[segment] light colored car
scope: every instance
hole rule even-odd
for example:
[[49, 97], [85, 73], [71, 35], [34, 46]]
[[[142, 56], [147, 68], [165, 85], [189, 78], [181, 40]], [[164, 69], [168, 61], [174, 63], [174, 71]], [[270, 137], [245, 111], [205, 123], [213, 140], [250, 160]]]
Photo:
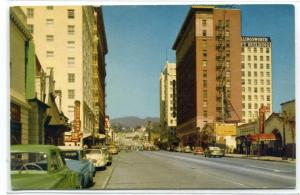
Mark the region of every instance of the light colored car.
[[178, 152], [182, 152], [182, 148], [179, 146], [174, 148], [176, 149], [173, 151]]
[[66, 162], [68, 167], [79, 174], [79, 180], [78, 182], [81, 188], [86, 188], [93, 184], [93, 178], [95, 174], [95, 168], [92, 162], [87, 159], [85, 152], [81, 147], [75, 146], [60, 146], [58, 147], [62, 150], [63, 156]]
[[87, 149], [86, 151], [86, 155], [89, 160], [91, 160], [96, 168], [105, 168], [107, 163], [106, 156], [105, 158], [105, 154], [100, 148], [98, 149]]
[[112, 164], [112, 157], [110, 153], [109, 152], [107, 147], [102, 147], [104, 148], [101, 148], [105, 155], [105, 156], [107, 163], [106, 165], [109, 166]]
[[197, 155], [203, 155], [204, 153], [204, 151], [202, 147], [195, 147], [193, 151], [193, 154], [195, 155], [199, 154]]
[[13, 190], [69, 190], [79, 188], [78, 182], [78, 174], [74, 171], [70, 170], [67, 166], [65, 161], [62, 156], [61, 150], [57, 146], [49, 145], [11, 145], [11, 185]]
[[206, 148], [204, 152], [204, 156], [207, 157], [221, 157], [225, 155], [225, 154], [224, 150], [218, 147], [214, 147], [210, 146], [211, 147]]
[[186, 146], [183, 148], [183, 152], [187, 153], [191, 153], [192, 151], [190, 147], [191, 146]]
[[111, 144], [111, 145], [108, 146], [108, 150], [110, 154], [118, 154], [118, 149], [116, 145]]

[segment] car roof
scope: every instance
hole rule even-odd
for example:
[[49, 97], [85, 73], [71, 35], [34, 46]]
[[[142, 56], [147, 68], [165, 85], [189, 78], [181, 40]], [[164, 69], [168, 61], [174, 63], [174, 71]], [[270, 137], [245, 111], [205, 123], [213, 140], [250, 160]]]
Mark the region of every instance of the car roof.
[[51, 150], [58, 150], [60, 149], [56, 146], [52, 145], [46, 145], [30, 144], [21, 144], [19, 145], [11, 145], [11, 152], [39, 152], [48, 153], [50, 149]]

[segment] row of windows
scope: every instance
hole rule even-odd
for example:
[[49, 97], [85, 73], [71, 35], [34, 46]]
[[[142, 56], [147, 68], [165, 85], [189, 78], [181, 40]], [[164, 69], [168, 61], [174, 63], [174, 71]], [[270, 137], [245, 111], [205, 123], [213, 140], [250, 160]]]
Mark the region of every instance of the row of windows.
[[[260, 77], [265, 77], [263, 76], [270, 77], [270, 72], [269, 71], [265, 72], [267, 74], [263, 74], [265, 73], [262, 71], [260, 71]], [[250, 71], [248, 71], [247, 74], [248, 77], [251, 77], [252, 76], [252, 72]], [[257, 77], [258, 76], [258, 72], [256, 71], [254, 71], [253, 74], [254, 77]], [[244, 78], [245, 74], [245, 71], [242, 71], [242, 75]]]
[[[68, 9], [67, 12], [67, 18], [70, 19], [74, 19], [75, 17], [75, 10], [73, 9]], [[29, 18], [33, 18], [34, 16], [34, 8], [27, 8], [27, 17]], [[47, 10], [53, 10], [53, 6], [47, 6]]]
[[[261, 87], [260, 90], [261, 93], [264, 93], [266, 91], [268, 93], [270, 93], [270, 87], [264, 88], [265, 87]], [[253, 92], [256, 91], [256, 93], [258, 89], [256, 88], [258, 87], [251, 88], [253, 87], [248, 87], [247, 91], [249, 92]], [[242, 87], [242, 92], [245, 92], [245, 87]]]
[[[254, 79], [253, 82], [254, 85], [257, 85], [258, 83], [257, 79]], [[271, 83], [269, 79], [267, 79], [265, 84], [267, 85], [271, 85], [269, 84]], [[248, 79], [247, 82], [247, 84], [252, 84], [252, 80], [250, 79]], [[242, 85], [245, 85], [246, 83], [245, 79], [242, 79]]]
[[[258, 116], [258, 111], [248, 111], [248, 118], [257, 118]], [[246, 117], [245, 113], [246, 114], [244, 110], [242, 113], [242, 117], [245, 118]], [[251, 120], [248, 121], [251, 122]]]
[[[266, 101], [264, 100], [268, 101], [272, 101], [270, 99], [270, 95], [265, 95], [267, 96], [263, 95], [258, 96], [261, 98], [260, 99], [260, 101]], [[252, 96], [253, 98], [254, 101], [258, 101], [258, 97], [257, 95], [251, 96], [253, 95], [248, 95], [247, 99], [248, 101], [252, 101]], [[245, 101], [246, 99], [245, 95], [242, 95], [242, 100]]]
[[[244, 109], [254, 109], [252, 108], [257, 109], [259, 109], [258, 104], [259, 103], [249, 103], [247, 104], [247, 108], [244, 106], [246, 106], [244, 102], [242, 105], [243, 110]], [[268, 105], [267, 103], [268, 107], [270, 106], [269, 102]]]
[[[74, 35], [75, 33], [75, 25], [68, 25], [67, 28], [68, 35]], [[32, 24], [28, 24], [28, 29], [30, 33], [34, 34], [34, 25]], [[49, 22], [48, 20], [47, 22]]]
[[[260, 63], [259, 69], [260, 68], [261, 69], [266, 69], [264, 68], [269, 69], [270, 69], [270, 64], [266, 64]], [[257, 69], [258, 68], [258, 64], [256, 63], [254, 63], [252, 67], [252, 65], [251, 63], [249, 63], [247, 64], [249, 69], [251, 69], [253, 66], [254, 69]], [[245, 67], [245, 63], [242, 63], [241, 66], [242, 69], [246, 68]]]
[[[248, 55], [247, 58], [248, 61], [251, 61], [252, 57], [251, 55]], [[256, 61], [258, 60], [258, 56], [253, 56], [253, 60]], [[260, 61], [264, 61], [264, 56], [259, 56]], [[242, 59], [240, 60], [244, 61], [245, 60], [245, 56], [243, 54], [241, 57]], [[266, 61], [270, 61], [270, 56], [266, 56]]]
[[[255, 47], [251, 48], [252, 47], [247, 47], [247, 52], [252, 52], [253, 50], [253, 53], [257, 53], [257, 49], [259, 48]], [[262, 53], [265, 51], [265, 53], [270, 53], [270, 48], [264, 48], [260, 47], [259, 49], [261, 54]], [[241, 48], [242, 52], [245, 52], [245, 48], [243, 47]]]

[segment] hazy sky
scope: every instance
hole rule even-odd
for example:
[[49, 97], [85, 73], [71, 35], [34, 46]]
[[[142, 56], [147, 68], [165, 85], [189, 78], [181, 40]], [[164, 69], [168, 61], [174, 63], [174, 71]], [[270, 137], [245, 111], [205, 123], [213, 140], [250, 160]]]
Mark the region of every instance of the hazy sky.
[[[107, 6], [103, 7], [105, 26], [109, 52], [106, 58], [107, 63], [106, 94], [107, 114], [113, 118], [125, 116], [154, 117], [159, 117], [159, 76], [167, 57], [170, 62], [176, 62], [175, 57], [175, 52], [171, 49], [178, 33], [185, 18], [190, 6], [169, 6]], [[249, 36], [268, 36], [272, 38], [273, 78], [273, 110], [279, 113], [281, 103], [295, 98], [295, 75], [294, 16], [294, 7], [289, 5], [241, 5], [242, 21], [242, 35]]]

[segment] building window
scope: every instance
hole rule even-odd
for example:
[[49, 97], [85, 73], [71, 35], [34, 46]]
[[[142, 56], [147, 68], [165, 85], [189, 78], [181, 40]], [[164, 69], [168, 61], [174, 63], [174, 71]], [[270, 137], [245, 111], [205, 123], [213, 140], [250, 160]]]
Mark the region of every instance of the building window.
[[248, 63], [248, 68], [251, 69], [251, 63]]
[[248, 92], [251, 92], [251, 87], [248, 87]]
[[248, 117], [250, 118], [252, 116], [251, 111], [248, 111]]
[[226, 50], [226, 57], [229, 58], [230, 56], [230, 51], [228, 50]]
[[207, 65], [207, 61], [205, 59], [203, 62], [203, 67], [206, 67]]
[[203, 98], [207, 98], [207, 90], [203, 90]]
[[47, 6], [47, 8], [46, 6], [47, 10], [53, 10], [53, 6]]
[[34, 16], [34, 9], [32, 8], [27, 8], [27, 17], [29, 18], [33, 18]]
[[270, 85], [270, 80], [267, 80], [267, 85]]
[[68, 65], [71, 66], [73, 66], [75, 63], [75, 57], [68, 57], [67, 62], [68, 60]]
[[254, 85], [257, 85], [257, 79], [254, 79]]
[[258, 64], [254, 63], [254, 68], [257, 69], [257, 65]]
[[226, 67], [229, 68], [230, 66], [230, 61], [226, 61]]
[[260, 92], [263, 93], [264, 93], [264, 88], [262, 88], [264, 87], [260, 88]]
[[254, 77], [257, 77], [257, 71], [254, 71]]
[[228, 30], [225, 31], [225, 36], [230, 36], [230, 31]]
[[262, 101], [264, 101], [264, 96], [262, 94], [260, 97], [261, 102]]
[[260, 48], [260, 53], [263, 53], [263, 48]]
[[202, 21], [202, 26], [207, 26], [207, 22], [204, 18]]
[[253, 48], [253, 52], [256, 53], [257, 53], [257, 48]]
[[49, 25], [55, 24], [54, 23], [54, 19], [50, 18], [47, 18], [46, 20], [46, 24]]
[[266, 76], [269, 77], [270, 77], [270, 72], [266, 72]]
[[244, 47], [242, 47], [241, 50], [241, 52], [244, 52]]
[[203, 80], [203, 87], [206, 88], [207, 86], [207, 80]]
[[46, 39], [49, 43], [50, 42], [54, 41], [54, 36], [52, 35], [46, 35]]
[[75, 41], [68, 41], [67, 43], [67, 47], [70, 48], [75, 48]]
[[249, 46], [247, 49], [248, 52], [251, 52], [251, 48]]
[[242, 92], [245, 92], [245, 87], [242, 87]]
[[270, 93], [270, 88], [268, 87], [267, 89], [267, 93]]
[[68, 33], [69, 35], [73, 35], [75, 32], [75, 26], [73, 25], [68, 25]]
[[251, 77], [251, 71], [248, 71], [248, 77]]
[[256, 109], [258, 109], [258, 104], [256, 102], [254, 105], [255, 110]]
[[257, 93], [257, 87], [254, 87], [254, 93]]
[[230, 40], [226, 40], [226, 47], [228, 47], [229, 49], [230, 45]]
[[245, 81], [246, 80], [242, 79], [242, 85], [245, 85]]
[[269, 53], [269, 48], [266, 48], [266, 53]]
[[73, 90], [69, 89], [68, 92], [68, 98], [71, 99], [75, 99], [75, 90]]
[[206, 37], [207, 35], [207, 31], [205, 30], [202, 31], [202, 36]]
[[262, 85], [264, 85], [264, 80], [262, 78], [260, 81], [261, 86]]
[[257, 95], [254, 95], [254, 101], [257, 101], [258, 99]]
[[264, 76], [264, 72], [261, 71], [260, 74], [261, 78], [262, 77]]
[[244, 55], [241, 55], [241, 60], [244, 61], [245, 59]]
[[203, 112], [205, 118], [206, 117], [208, 116], [207, 111], [208, 110], [204, 110]]
[[252, 101], [251, 95], [248, 95], [248, 100], [251, 101]]
[[262, 62], [260, 65], [260, 69], [263, 69], [264, 68]]
[[46, 57], [54, 57], [54, 51], [46, 51]]
[[245, 101], [245, 95], [242, 95], [242, 100]]
[[257, 61], [257, 56], [254, 56], [254, 61]]
[[226, 28], [229, 28], [230, 26], [230, 20], [226, 20], [225, 22]]
[[252, 108], [251, 103], [248, 103], [248, 109], [251, 109]]
[[207, 106], [207, 101], [203, 101], [203, 107], [206, 108]]
[[263, 56], [260, 56], [260, 61], [263, 61]]
[[243, 62], [241, 65], [242, 70], [243, 69], [245, 68], [245, 64]]
[[34, 32], [34, 25], [32, 24], [28, 24], [28, 28], [29, 32], [33, 34]]
[[226, 77], [230, 77], [230, 71], [226, 71]]
[[245, 106], [245, 103], [242, 103], [242, 107], [244, 110]]
[[73, 73], [68, 73], [68, 82], [70, 83], [74, 83], [75, 81], [75, 74]]
[[252, 56], [248, 55], [248, 61], [251, 61], [251, 57]]
[[203, 42], [202, 41], [203, 45], [203, 48], [206, 48], [207, 46], [207, 40], [202, 40]]
[[67, 10], [68, 14], [68, 19], [74, 19], [75, 17], [75, 10], [73, 9], [69, 9]]
[[248, 79], [248, 84], [251, 84], [251, 79]]
[[203, 70], [203, 77], [207, 77], [207, 70]]
[[270, 61], [270, 56], [266, 56], [266, 61]]
[[206, 59], [207, 55], [207, 51], [205, 50], [203, 50], [203, 57], [205, 57]]
[[270, 64], [266, 64], [266, 69], [270, 69]]

